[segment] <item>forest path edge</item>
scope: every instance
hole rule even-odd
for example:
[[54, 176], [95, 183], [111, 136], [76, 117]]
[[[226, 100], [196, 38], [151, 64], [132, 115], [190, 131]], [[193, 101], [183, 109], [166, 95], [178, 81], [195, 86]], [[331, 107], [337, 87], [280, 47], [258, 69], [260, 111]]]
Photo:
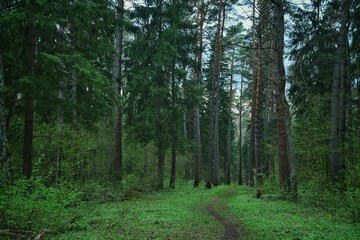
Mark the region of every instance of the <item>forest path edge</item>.
[[231, 213], [231, 209], [226, 205], [226, 199], [232, 196], [236, 195], [236, 188], [232, 188], [228, 190], [221, 196], [212, 201], [206, 208], [207, 212], [214, 217], [217, 221], [221, 222], [224, 227], [224, 234], [222, 238], [224, 240], [230, 240], [241, 239], [243, 240], [248, 239], [245, 229], [239, 224], [239, 221], [234, 218]]

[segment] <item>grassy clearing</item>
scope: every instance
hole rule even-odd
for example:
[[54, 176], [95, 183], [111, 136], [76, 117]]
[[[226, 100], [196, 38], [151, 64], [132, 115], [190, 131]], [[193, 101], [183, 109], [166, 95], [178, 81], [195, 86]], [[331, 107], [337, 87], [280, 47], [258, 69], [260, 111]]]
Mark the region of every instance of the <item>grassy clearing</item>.
[[202, 187], [194, 190], [190, 184], [180, 186], [174, 190], [142, 195], [137, 198], [122, 202], [107, 203], [99, 204], [94, 202], [85, 204], [74, 213], [73, 221], [67, 225], [62, 234], [53, 236], [53, 239], [149, 239], [220, 239], [223, 233], [223, 226], [209, 215], [205, 210], [206, 206], [214, 199], [225, 192], [223, 188], [216, 188], [209, 191]]
[[[165, 190], [161, 192], [141, 195], [128, 201], [107, 203], [89, 202], [74, 210], [73, 217], [63, 230], [61, 234], [53, 235], [52, 239], [164, 239], [222, 239], [224, 228], [222, 224], [209, 215], [205, 208], [219, 196], [224, 196], [223, 202], [230, 208], [215, 208], [221, 216], [240, 222], [240, 234], [251, 239], [342, 239], [347, 240], [360, 239], [360, 224], [352, 224], [336, 221], [327, 213], [319, 209], [303, 207], [303, 205], [277, 200], [255, 199], [255, 189], [246, 187], [230, 186], [221, 186], [208, 190], [204, 188], [193, 189], [191, 184], [178, 185], [176, 190]], [[225, 194], [230, 190], [236, 194]]]
[[257, 199], [255, 197], [255, 190], [247, 187], [241, 187], [237, 190], [237, 194], [228, 199], [228, 205], [241, 223], [243, 227], [251, 233], [250, 239], [299, 239], [324, 239], [328, 240], [332, 239], [336, 240], [345, 239], [343, 240], [360, 239], [360, 224], [353, 224], [336, 221], [332, 219], [331, 215], [319, 209], [313, 208], [306, 208], [300, 204], [290, 203], [286, 201]]

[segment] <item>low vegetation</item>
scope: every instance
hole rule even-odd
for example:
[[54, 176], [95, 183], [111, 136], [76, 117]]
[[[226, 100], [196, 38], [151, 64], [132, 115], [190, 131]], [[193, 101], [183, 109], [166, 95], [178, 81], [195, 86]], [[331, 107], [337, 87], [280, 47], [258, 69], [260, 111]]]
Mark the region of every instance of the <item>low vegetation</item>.
[[[229, 207], [226, 212], [217, 212], [225, 218], [231, 218], [239, 223], [239, 234], [250, 239], [360, 239], [360, 223], [355, 224], [343, 218], [338, 218], [320, 208], [305, 206], [301, 204], [288, 202], [280, 199], [280, 195], [266, 195], [262, 198], [258, 199], [253, 188], [232, 186], [220, 186], [209, 190], [204, 187], [193, 189], [191, 183], [180, 183], [176, 189], [157, 192], [132, 195], [129, 200], [116, 193], [114, 188], [97, 185], [97, 192], [112, 192], [113, 200], [93, 196], [92, 200], [87, 200], [85, 193], [64, 187], [56, 188], [49, 188], [44, 186], [37, 180], [19, 182], [1, 196], [0, 208], [1, 224], [1, 239], [17, 239], [33, 237], [40, 239], [221, 239], [224, 233], [224, 226], [207, 212], [207, 207], [219, 198], [224, 197], [224, 202]], [[226, 194], [233, 190], [235, 194]], [[23, 191], [33, 187], [31, 191]]]

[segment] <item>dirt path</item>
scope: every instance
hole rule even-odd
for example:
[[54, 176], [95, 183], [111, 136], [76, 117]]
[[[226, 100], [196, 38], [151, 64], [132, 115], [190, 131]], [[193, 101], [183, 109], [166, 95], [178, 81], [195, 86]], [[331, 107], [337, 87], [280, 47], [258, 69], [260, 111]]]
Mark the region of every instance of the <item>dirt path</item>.
[[226, 204], [226, 198], [234, 195], [235, 193], [235, 189], [231, 189], [228, 191], [222, 196], [218, 198], [208, 205], [207, 210], [213, 217], [224, 225], [224, 235], [222, 239], [224, 240], [247, 239], [245, 235], [239, 230], [241, 229], [239, 225], [235, 220], [230, 217], [230, 210], [228, 206]]

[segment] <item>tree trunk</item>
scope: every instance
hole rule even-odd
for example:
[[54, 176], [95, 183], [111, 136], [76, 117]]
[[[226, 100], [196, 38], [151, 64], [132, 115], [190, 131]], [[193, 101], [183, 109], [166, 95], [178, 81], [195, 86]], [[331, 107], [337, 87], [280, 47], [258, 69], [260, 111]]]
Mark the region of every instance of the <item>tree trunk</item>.
[[[194, 187], [198, 187], [200, 183], [200, 164], [202, 160], [201, 138], [200, 123], [200, 119], [199, 100], [197, 100], [195, 104], [194, 111], [194, 125], [195, 149], [195, 155], [194, 178]], [[202, 77], [202, 59], [203, 37], [203, 28], [205, 17], [205, 13], [203, 9], [202, 10], [203, 0], [198, 1], [197, 24], [198, 25], [197, 29], [199, 37], [199, 48], [197, 54], [197, 60], [195, 64], [196, 80], [196, 87], [199, 91]]]
[[[10, 170], [9, 161], [7, 153], [7, 142], [5, 114], [5, 101], [4, 97], [5, 89], [5, 84], [3, 62], [3, 52], [2, 45], [0, 42], [0, 169], [4, 175], [5, 179], [10, 182], [11, 175]], [[0, 0], [0, 13], [2, 10], [2, 0]]]
[[225, 180], [225, 184], [230, 185], [231, 181], [231, 162], [232, 144], [232, 135], [231, 130], [232, 120], [230, 115], [229, 119], [227, 133], [227, 154], [226, 169], [225, 174], [226, 172]]
[[76, 103], [77, 105], [77, 77], [76, 70], [73, 66], [73, 68], [71, 68], [71, 97], [73, 106], [72, 115], [72, 120], [74, 125], [76, 126], [78, 122], [78, 113]]
[[254, 120], [255, 136], [254, 140], [255, 150], [255, 154], [256, 176], [256, 184], [259, 185], [261, 184], [261, 138], [262, 134], [261, 125], [261, 110], [262, 80], [262, 32], [263, 10], [263, 0], [260, 0], [260, 13], [259, 32], [258, 36], [259, 40], [258, 47], [258, 62], [257, 75], [256, 86], [255, 109]]
[[210, 118], [208, 135], [209, 139], [208, 148], [207, 171], [206, 188], [211, 188], [212, 171], [212, 167], [213, 149], [213, 136], [214, 130], [213, 132], [214, 124], [214, 114], [212, 110], [210, 113]]
[[113, 108], [114, 114], [113, 130], [114, 144], [114, 153], [113, 166], [114, 176], [116, 180], [121, 180], [122, 176], [122, 107], [121, 98], [122, 76], [122, 62], [123, 40], [123, 18], [124, 0], [117, 0], [117, 18], [118, 24], [116, 28], [115, 46], [115, 50], [112, 75], [112, 80], [115, 96], [114, 104]]
[[[275, 74], [276, 69], [275, 62], [275, 61], [274, 39], [271, 40], [271, 45], [273, 48], [271, 51], [271, 65], [272, 71], [271, 69], [270, 87], [269, 112], [270, 110], [269, 119], [270, 125], [269, 123], [270, 133], [269, 135], [270, 139], [270, 146], [275, 146], [275, 145], [274, 141], [276, 132], [275, 127], [275, 114], [274, 110], [275, 100], [275, 81], [276, 83]], [[269, 175], [273, 177], [275, 176], [275, 156], [272, 150], [269, 157]]]
[[[352, 87], [352, 82], [349, 65], [351, 61], [349, 55], [347, 55], [347, 58], [345, 63], [346, 67], [346, 90], [345, 94], [346, 102], [346, 111], [347, 127], [348, 131], [347, 134], [347, 138], [349, 146], [349, 161], [351, 164], [355, 164], [354, 150], [353, 143], [353, 114], [352, 116], [353, 111], [352, 108], [353, 108]], [[347, 48], [348, 46], [348, 41], [346, 46]]]
[[348, 31], [348, 26], [350, 11], [351, 0], [343, 0], [341, 6], [341, 22], [339, 35], [337, 41], [337, 47], [335, 55], [335, 60], [333, 78], [332, 86], [331, 105], [331, 152], [330, 156], [331, 174], [331, 180], [335, 183], [343, 181], [342, 177], [340, 176], [342, 168], [339, 159], [339, 148], [343, 143], [340, 138], [342, 133], [339, 134], [339, 124], [341, 116], [340, 115], [341, 108], [340, 103], [344, 100], [340, 98], [345, 96], [339, 92], [342, 77], [344, 73], [344, 70], [346, 58], [346, 46]]
[[176, 174], [176, 155], [177, 135], [177, 129], [176, 122], [177, 118], [176, 109], [176, 92], [175, 73], [175, 60], [174, 58], [172, 69], [172, 77], [171, 81], [172, 95], [172, 110], [173, 110], [172, 114], [173, 128], [171, 152], [172, 152], [171, 157], [171, 166], [170, 185], [169, 183], [170, 188], [175, 188]]
[[218, 16], [217, 30], [216, 35], [215, 41], [216, 41], [214, 56], [214, 61], [213, 84], [213, 104], [214, 120], [214, 158], [213, 185], [215, 186], [219, 185], [219, 126], [219, 86], [221, 66], [220, 62], [221, 60], [221, 45], [223, 32], [224, 28], [225, 14], [225, 4], [227, 3], [220, 0]]
[[253, 156], [254, 150], [255, 128], [255, 108], [256, 96], [256, 92], [255, 90], [257, 85], [256, 80], [256, 71], [255, 62], [256, 58], [255, 47], [255, 10], [256, 0], [254, 0], [253, 3], [253, 14], [252, 19], [253, 23], [252, 28], [252, 90], [251, 107], [250, 128], [250, 134], [249, 151], [248, 172], [249, 170], [248, 178], [249, 176], [249, 181], [248, 181], [250, 186], [253, 186], [254, 182], [253, 175]]
[[[187, 147], [185, 147], [185, 166], [184, 179], [189, 180], [190, 178], [190, 157], [188, 157], [188, 154]], [[184, 110], [183, 115], [183, 132], [184, 136], [183, 136], [186, 141], [188, 136], [187, 129], [187, 117], [186, 110]], [[196, 163], [196, 157], [195, 159], [195, 165]], [[194, 177], [195, 175], [196, 177], [196, 173], [194, 173]], [[196, 166], [195, 169], [196, 171]], [[194, 178], [195, 181], [195, 177]]]
[[158, 144], [158, 164], [157, 169], [158, 179], [157, 190], [163, 189], [164, 174], [165, 158], [165, 149], [164, 143], [162, 139], [160, 139], [160, 141]]
[[[24, 107], [25, 111], [24, 118], [24, 128], [23, 151], [23, 174], [25, 178], [30, 178], [32, 174], [33, 143], [33, 126], [34, 116], [33, 95], [32, 90], [29, 85], [24, 92]], [[33, 80], [35, 73], [36, 46], [36, 40], [35, 27], [33, 21], [33, 17], [31, 14], [28, 18], [28, 24], [26, 30], [25, 37], [26, 41], [25, 46], [25, 75]]]
[[273, 0], [274, 14], [274, 24], [273, 24], [275, 32], [275, 72], [274, 72], [277, 85], [276, 94], [277, 119], [278, 131], [278, 135], [279, 161], [279, 165], [280, 187], [287, 191], [292, 191], [296, 194], [296, 172], [295, 157], [293, 149], [290, 131], [289, 115], [288, 106], [285, 95], [285, 83], [286, 85], [285, 70], [283, 60], [284, 38], [284, 19], [283, 0]]
[[[158, 158], [158, 169], [157, 167], [158, 181], [157, 188], [158, 190], [163, 189], [164, 173], [165, 162], [166, 144], [165, 130], [164, 126], [162, 126], [161, 122], [158, 118], [157, 130], [158, 130], [157, 142]], [[162, 16], [163, 2], [162, 0], [158, 0], [157, 2], [156, 0], [158, 15], [157, 14], [158, 30], [158, 44], [160, 47], [161, 43], [161, 39], [163, 23]], [[164, 79], [164, 74], [160, 66], [158, 70], [157, 68], [158, 73], [157, 82], [157, 86], [158, 88], [162, 88], [166, 86]], [[157, 107], [160, 111], [161, 105]]]
[[[62, 107], [63, 106], [59, 106], [57, 112], [57, 127], [56, 125], [57, 131], [57, 145], [56, 164], [56, 174], [55, 179], [56, 177], [56, 183], [60, 183], [59, 182], [61, 174], [61, 163], [63, 154], [62, 143], [62, 131], [64, 120], [64, 111]], [[65, 85], [63, 81], [61, 81], [60, 84], [58, 92], [58, 97], [60, 101], [64, 101], [64, 93]]]
[[148, 144], [145, 144], [144, 147], [144, 159], [143, 168], [143, 172], [144, 176], [146, 176], [148, 171]]
[[[172, 146], [171, 163], [171, 169], [170, 184], [170, 188], [175, 188], [176, 174], [176, 140], [173, 140]], [[176, 124], [174, 124], [174, 131], [176, 131]]]
[[291, 130], [290, 123], [290, 118], [289, 107], [290, 106], [286, 105], [286, 120], [285, 118], [286, 124], [287, 146], [288, 148], [289, 169], [290, 177], [290, 188], [291, 192], [295, 195], [292, 197], [297, 198], [297, 184], [296, 163], [294, 146], [292, 140]]
[[232, 151], [232, 135], [231, 131], [232, 127], [232, 90], [234, 70], [235, 52], [235, 47], [233, 50], [232, 57], [230, 73], [230, 82], [229, 101], [229, 110], [228, 108], [229, 113], [228, 130], [227, 135], [228, 133], [227, 140], [227, 153], [226, 172], [226, 179], [225, 183], [230, 186], [231, 178], [230, 180], [231, 175], [231, 171]]
[[243, 184], [242, 169], [242, 132], [242, 108], [243, 88], [243, 76], [241, 76], [240, 90], [240, 94], [239, 111], [239, 173], [238, 184], [241, 185]]

